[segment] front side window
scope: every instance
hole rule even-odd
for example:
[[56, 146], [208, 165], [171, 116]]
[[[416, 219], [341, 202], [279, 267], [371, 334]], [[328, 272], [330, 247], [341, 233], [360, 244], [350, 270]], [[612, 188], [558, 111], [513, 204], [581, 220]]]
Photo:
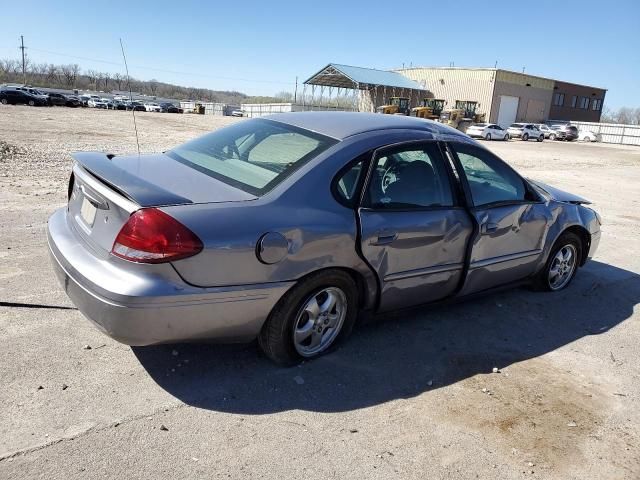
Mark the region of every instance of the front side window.
[[335, 144], [337, 140], [286, 124], [262, 119], [255, 119], [235, 124], [213, 132], [186, 143], [167, 152], [169, 157], [205, 174], [255, 195], [261, 195], [269, 191], [302, 165]]
[[450, 183], [440, 151], [436, 143], [426, 143], [401, 146], [379, 151], [375, 159], [372, 173], [365, 201], [366, 206], [378, 209], [405, 209], [452, 206], [453, 200]]
[[510, 168], [503, 162], [487, 151], [465, 144], [451, 144], [461, 163], [471, 191], [473, 206], [480, 206], [500, 202], [525, 201], [527, 193], [523, 180]]

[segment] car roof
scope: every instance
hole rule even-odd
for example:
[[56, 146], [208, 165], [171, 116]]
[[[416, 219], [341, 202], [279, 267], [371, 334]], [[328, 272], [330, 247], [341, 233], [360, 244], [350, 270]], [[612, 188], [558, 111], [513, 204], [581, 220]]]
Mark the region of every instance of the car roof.
[[288, 124], [341, 140], [351, 136], [372, 131], [394, 129], [422, 130], [436, 134], [457, 136], [461, 138], [467, 138], [463, 133], [446, 125], [429, 120], [401, 115], [394, 115], [357, 112], [335, 112], [324, 111], [320, 112], [301, 112], [281, 113], [265, 116], [261, 118]]

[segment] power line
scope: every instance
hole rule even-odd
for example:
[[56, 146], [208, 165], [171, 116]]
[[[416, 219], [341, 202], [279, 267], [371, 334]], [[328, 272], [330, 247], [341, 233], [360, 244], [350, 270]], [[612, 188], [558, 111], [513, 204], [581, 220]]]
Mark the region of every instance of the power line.
[[[139, 69], [181, 75], [195, 76], [205, 78], [239, 81], [254, 83], [290, 85], [295, 84], [290, 82], [250, 79], [235, 77], [219, 76], [188, 72], [184, 72], [138, 65], [132, 65], [132, 67]], [[115, 62], [107, 60], [73, 55], [30, 47], [31, 50], [34, 51], [71, 58], [116, 66], [120, 67], [122, 64], [119, 62]], [[184, 65], [187, 68], [192, 69], [199, 68], [199, 67]]]

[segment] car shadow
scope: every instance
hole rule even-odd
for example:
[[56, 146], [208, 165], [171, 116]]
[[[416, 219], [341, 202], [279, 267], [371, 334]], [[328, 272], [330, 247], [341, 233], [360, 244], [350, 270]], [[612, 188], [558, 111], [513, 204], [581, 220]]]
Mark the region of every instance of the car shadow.
[[516, 289], [457, 304], [418, 309], [377, 319], [356, 329], [350, 339], [329, 355], [291, 368], [279, 368], [259, 353], [255, 345], [212, 345], [184, 344], [131, 348], [139, 361], [160, 387], [187, 404], [210, 410], [248, 414], [263, 414], [294, 409], [323, 412], [334, 412], [358, 409], [397, 399], [414, 397], [429, 390], [443, 387], [480, 373], [490, 373], [493, 367], [502, 368], [552, 351], [586, 336], [605, 333], [631, 316], [640, 299], [640, 275], [603, 263], [593, 261], [580, 271], [570, 288], [558, 293], [538, 293], [523, 289]]

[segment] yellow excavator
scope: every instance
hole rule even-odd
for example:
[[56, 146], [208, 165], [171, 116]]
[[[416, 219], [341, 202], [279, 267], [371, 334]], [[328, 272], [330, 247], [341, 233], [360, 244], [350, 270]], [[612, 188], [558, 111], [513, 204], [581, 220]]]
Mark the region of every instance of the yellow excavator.
[[424, 118], [428, 119], [435, 120], [439, 119], [443, 109], [446, 103], [445, 100], [440, 99], [424, 98], [420, 103], [420, 105], [411, 109], [411, 115], [420, 118]]
[[455, 108], [447, 108], [442, 111], [439, 121], [459, 130], [463, 132], [473, 123], [481, 123], [485, 121], [485, 113], [476, 113], [479, 103], [472, 101], [456, 101], [456, 105]]
[[403, 97], [391, 97], [389, 105], [383, 105], [376, 108], [376, 113], [385, 114], [409, 115], [410, 111], [410, 102], [409, 98]]

